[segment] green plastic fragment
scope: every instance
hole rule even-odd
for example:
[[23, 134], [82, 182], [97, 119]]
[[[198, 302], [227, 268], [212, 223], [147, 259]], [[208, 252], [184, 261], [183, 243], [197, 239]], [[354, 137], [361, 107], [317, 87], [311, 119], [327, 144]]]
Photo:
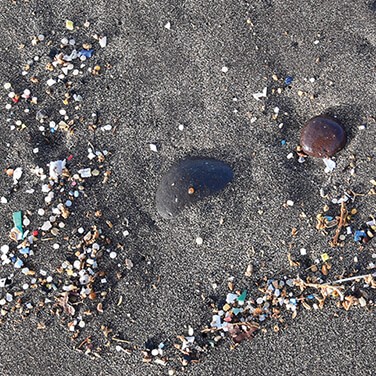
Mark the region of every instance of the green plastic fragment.
[[15, 228], [20, 231], [20, 234], [23, 235], [22, 220], [22, 211], [18, 211], [13, 213], [13, 220]]
[[245, 299], [246, 299], [247, 291], [248, 290], [244, 290], [242, 293], [237, 299], [239, 303], [244, 303]]

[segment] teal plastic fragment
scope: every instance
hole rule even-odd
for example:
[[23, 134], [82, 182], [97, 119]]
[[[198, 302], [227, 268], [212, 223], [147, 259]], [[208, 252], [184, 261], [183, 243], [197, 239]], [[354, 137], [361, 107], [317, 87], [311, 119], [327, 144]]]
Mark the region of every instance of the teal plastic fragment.
[[233, 308], [232, 310], [233, 314], [237, 315], [242, 312], [243, 312], [243, 308]]
[[239, 303], [244, 303], [245, 300], [247, 295], [247, 290], [244, 290], [242, 293], [237, 299]]
[[15, 228], [20, 231], [21, 235], [23, 235], [22, 220], [22, 211], [18, 211], [13, 213], [13, 220]]

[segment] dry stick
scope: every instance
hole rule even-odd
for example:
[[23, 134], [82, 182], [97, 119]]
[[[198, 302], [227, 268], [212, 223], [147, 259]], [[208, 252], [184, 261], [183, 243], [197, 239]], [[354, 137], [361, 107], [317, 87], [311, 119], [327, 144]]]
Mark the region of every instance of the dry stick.
[[308, 283], [299, 278], [299, 279], [296, 280], [295, 284], [299, 287], [303, 289], [307, 287], [311, 287], [321, 291], [321, 293], [324, 297], [328, 296], [328, 292], [326, 295], [323, 290], [330, 289], [337, 293], [340, 297], [342, 301], [344, 297], [342, 291], [341, 293], [341, 289], [344, 289], [344, 286], [333, 286], [328, 284], [324, 284]]
[[83, 345], [89, 341], [90, 341], [91, 337], [92, 336], [89, 336], [83, 340], [78, 346], [77, 348], [76, 346], [76, 350], [80, 349]]
[[339, 221], [334, 238], [333, 239], [331, 242], [331, 246], [335, 247], [338, 243], [338, 240], [342, 227], [346, 226], [345, 225], [347, 213], [348, 213], [346, 207], [344, 200], [341, 204], [340, 214]]
[[131, 342], [126, 340], [115, 337], [112, 337], [112, 340], [119, 342], [126, 343], [130, 344]]
[[[243, 325], [249, 328], [259, 329], [260, 327], [261, 326], [256, 323], [248, 322], [238, 322], [234, 323], [228, 323], [229, 325], [236, 326], [241, 326]], [[202, 333], [213, 332], [219, 331], [224, 329], [222, 327], [218, 328], [212, 327], [210, 328], [205, 328], [201, 330]]]
[[376, 277], [376, 272], [372, 274], [371, 274], [356, 276], [351, 277], [338, 280], [333, 282], [333, 284], [341, 283], [346, 282], [352, 281], [358, 279], [364, 279], [371, 276], [374, 277]]

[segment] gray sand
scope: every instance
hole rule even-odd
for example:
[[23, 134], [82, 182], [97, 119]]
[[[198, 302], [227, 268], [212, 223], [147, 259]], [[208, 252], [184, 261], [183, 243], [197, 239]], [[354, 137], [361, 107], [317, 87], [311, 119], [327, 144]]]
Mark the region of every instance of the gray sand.
[[[43, 202], [39, 183], [34, 184], [37, 193], [31, 196], [25, 193], [34, 180], [27, 171], [32, 167], [73, 154], [77, 169], [87, 166], [88, 141], [113, 153], [106, 163], [112, 171], [108, 184], [88, 184], [85, 198], [79, 201], [69, 222], [68, 231], [93, 224], [85, 213], [101, 209], [104, 219], [112, 221], [111, 237], [125, 246], [120, 255], [121, 268], [114, 261], [106, 267], [124, 272], [124, 277], [115, 281], [104, 303], [104, 313], [90, 318], [81, 339], [91, 334], [100, 337], [100, 325], [107, 325], [118, 335], [141, 347], [149, 339], [157, 344], [187, 333], [187, 325], [198, 329], [210, 323], [212, 312], [205, 298], [222, 299], [227, 292], [227, 279], [233, 275], [236, 287], [252, 287], [258, 278], [294, 274], [287, 261], [288, 251], [297, 258], [303, 246], [313, 260], [326, 251], [333, 257], [333, 275], [353, 272], [355, 255], [366, 264], [375, 252], [375, 241], [361, 250], [350, 238], [342, 248], [330, 249], [328, 239], [315, 230], [315, 216], [327, 202], [320, 197], [320, 187], [332, 197], [339, 197], [345, 189], [366, 193], [375, 174], [375, 77], [376, 55], [375, 23], [376, 9], [374, 1], [302, 1], [296, 0], [235, 2], [205, 1], [168, 2], [151, 0], [130, 2], [24, 1], [10, 2], [2, 0], [0, 61], [1, 105], [0, 120], [3, 130], [0, 169], [22, 166], [25, 172], [18, 191], [8, 195], [8, 204], [1, 206], [1, 244], [8, 243], [12, 214], [16, 210], [36, 211]], [[276, 334], [270, 329], [231, 351], [227, 341], [204, 355], [200, 363], [187, 367], [188, 375], [370, 375], [375, 373], [375, 311], [354, 307], [348, 312], [330, 303], [323, 311], [300, 311], [296, 319], [287, 319], [287, 328]], [[117, 124], [116, 133], [96, 131], [96, 136], [81, 124], [72, 137], [59, 136], [50, 144], [41, 136], [34, 118], [25, 132], [10, 131], [3, 109], [7, 99], [2, 83], [19, 81], [22, 90], [21, 67], [41, 49], [30, 45], [31, 37], [42, 33], [48, 38], [55, 31], [54, 41], [69, 33], [64, 29], [66, 18], [81, 26], [88, 19], [92, 23], [84, 35], [99, 33], [108, 36], [108, 47], [99, 51], [96, 59], [103, 66], [109, 63], [113, 68], [81, 84], [80, 92], [84, 97], [84, 108], [79, 112], [88, 116], [99, 110], [101, 124]], [[74, 350], [66, 326], [44, 312], [21, 321], [17, 318], [7, 317], [0, 331], [1, 375], [121, 375], [152, 375], [167, 374], [169, 367], [144, 364], [138, 350], [131, 355], [115, 351], [114, 346], [104, 351], [101, 359], [94, 360]], [[234, 182], [219, 195], [186, 210], [173, 221], [159, 217], [155, 208], [155, 192], [162, 176], [172, 164], [185, 156], [201, 156], [222, 159], [234, 167]], [[325, 174], [323, 161], [310, 158], [303, 165], [287, 157], [299, 142], [299, 131], [306, 120], [323, 112], [338, 116], [349, 133], [349, 144], [337, 156], [337, 167], [331, 175]], [[54, 270], [64, 258], [62, 249], [56, 251], [43, 243], [32, 261], [37, 269]], [[375, 196], [357, 197], [358, 226], [375, 212]], [[2, 173], [0, 181], [0, 197], [11, 191], [13, 181]], [[288, 75], [294, 78], [290, 88], [273, 93]], [[267, 98], [256, 101], [252, 94], [263, 91], [268, 86]], [[254, 266], [254, 274], [248, 278], [243, 275], [249, 263]], [[128, 257], [135, 266], [129, 272], [122, 263]], [[39, 321], [46, 322], [46, 330], [36, 330]], [[356, 167], [354, 176], [350, 172], [354, 154]], [[158, 145], [157, 153], [150, 150], [149, 143]], [[287, 200], [295, 201], [293, 207], [283, 207]], [[129, 236], [122, 236], [127, 219]], [[276, 106], [279, 110], [278, 119], [272, 119]], [[292, 227], [299, 229], [296, 237], [291, 236]], [[204, 240], [202, 245], [195, 244], [198, 235]], [[61, 101], [56, 103], [54, 112], [63, 107]], [[36, 155], [31, 150], [36, 147], [43, 151]], [[116, 305], [121, 295], [124, 303]]]

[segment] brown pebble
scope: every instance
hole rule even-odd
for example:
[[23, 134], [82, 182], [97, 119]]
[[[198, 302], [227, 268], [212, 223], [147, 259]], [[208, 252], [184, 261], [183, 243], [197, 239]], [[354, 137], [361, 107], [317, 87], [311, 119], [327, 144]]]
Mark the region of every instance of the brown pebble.
[[96, 299], [96, 294], [93, 290], [89, 295], [89, 299], [93, 300]]
[[345, 146], [347, 139], [346, 131], [342, 125], [334, 118], [328, 115], [320, 115], [309, 120], [305, 125], [301, 133], [300, 143], [305, 154], [315, 157], [326, 158], [331, 157]]

